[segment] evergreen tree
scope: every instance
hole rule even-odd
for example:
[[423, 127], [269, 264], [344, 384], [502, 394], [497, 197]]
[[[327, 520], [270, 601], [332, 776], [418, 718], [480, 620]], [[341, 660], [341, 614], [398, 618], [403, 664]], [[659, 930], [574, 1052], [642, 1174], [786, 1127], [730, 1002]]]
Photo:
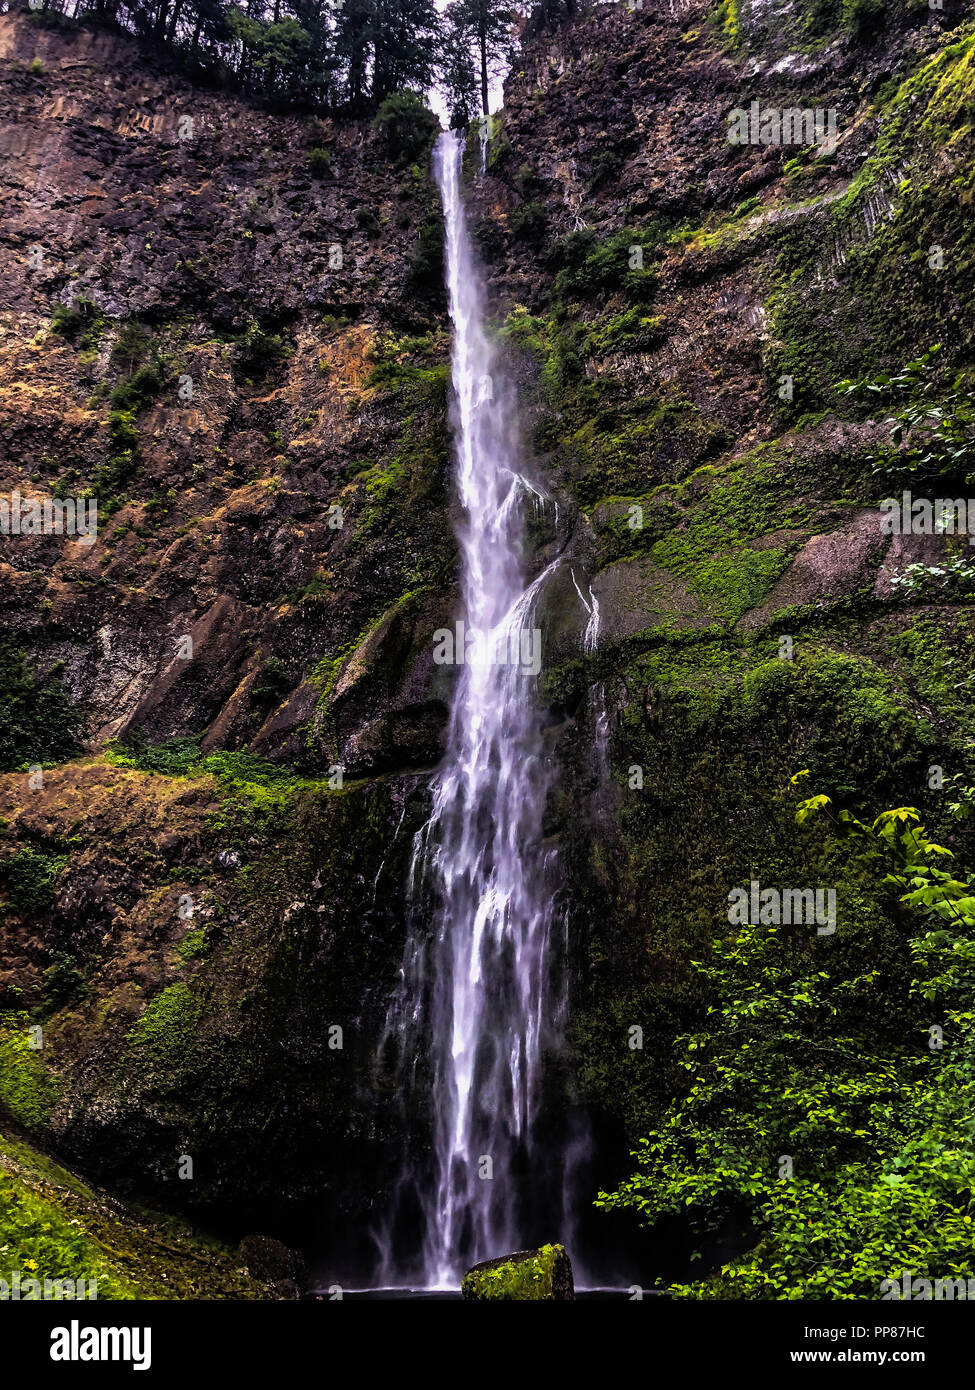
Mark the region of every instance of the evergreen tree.
[[480, 110], [483, 116], [488, 114], [490, 80], [510, 59], [516, 45], [515, 13], [512, 7], [497, 0], [455, 0], [447, 9], [448, 24], [455, 45], [467, 45], [474, 55], [480, 91]]

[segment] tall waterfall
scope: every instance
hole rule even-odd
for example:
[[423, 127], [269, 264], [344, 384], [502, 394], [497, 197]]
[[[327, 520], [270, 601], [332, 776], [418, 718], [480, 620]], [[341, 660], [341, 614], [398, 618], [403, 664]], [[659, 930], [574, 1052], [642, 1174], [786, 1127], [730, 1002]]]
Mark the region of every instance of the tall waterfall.
[[[434, 783], [431, 816], [414, 841], [410, 889], [413, 919], [398, 988], [388, 1014], [384, 1046], [395, 1040], [401, 1087], [429, 1107], [433, 1152], [412, 1154], [403, 1177], [400, 1205], [411, 1206], [422, 1248], [420, 1276], [427, 1287], [456, 1287], [466, 1264], [518, 1248], [533, 1235], [532, 1154], [539, 1103], [542, 1048], [558, 1029], [561, 1001], [550, 958], [554, 911], [555, 852], [541, 843], [548, 779], [535, 690], [539, 639], [533, 625], [536, 598], [552, 566], [530, 580], [524, 542], [526, 508], [538, 503], [537, 491], [519, 474], [515, 402], [485, 331], [482, 282], [468, 240], [461, 189], [462, 141], [450, 131], [438, 140], [434, 161], [445, 215], [447, 288], [453, 331], [452, 375], [463, 620], [470, 644], [456, 677], [444, 761]], [[542, 1175], [549, 1188], [561, 1184], [557, 1163]]]

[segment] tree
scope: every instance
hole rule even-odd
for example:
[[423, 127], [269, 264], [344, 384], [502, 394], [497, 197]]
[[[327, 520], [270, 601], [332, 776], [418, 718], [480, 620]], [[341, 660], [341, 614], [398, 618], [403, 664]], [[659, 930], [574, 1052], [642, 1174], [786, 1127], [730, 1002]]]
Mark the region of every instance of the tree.
[[451, 129], [466, 127], [474, 118], [478, 111], [477, 92], [477, 75], [473, 48], [464, 32], [459, 29], [448, 10], [440, 68], [440, 86], [447, 108]]
[[490, 79], [510, 58], [516, 44], [515, 15], [511, 7], [496, 0], [455, 0], [446, 11], [449, 32], [452, 36], [451, 46], [460, 47], [466, 46], [475, 55], [480, 92], [480, 113], [486, 117], [489, 111], [489, 95]]

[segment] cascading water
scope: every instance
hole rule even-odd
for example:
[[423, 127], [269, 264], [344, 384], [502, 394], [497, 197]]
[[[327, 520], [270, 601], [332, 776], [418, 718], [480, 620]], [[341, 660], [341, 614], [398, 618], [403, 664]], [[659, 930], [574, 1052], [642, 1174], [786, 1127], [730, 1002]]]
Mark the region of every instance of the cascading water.
[[[543, 843], [543, 815], [549, 779], [535, 694], [539, 635], [533, 625], [536, 598], [553, 565], [529, 580], [524, 545], [524, 507], [538, 492], [519, 474], [515, 403], [484, 329], [483, 291], [467, 235], [461, 189], [462, 141], [450, 131], [438, 140], [434, 160], [445, 216], [447, 287], [454, 334], [452, 369], [463, 618], [469, 646], [459, 639], [454, 658], [462, 657], [451, 708], [444, 763], [434, 783], [431, 815], [414, 842], [410, 889], [413, 918], [398, 988], [389, 1010], [383, 1047], [397, 1053], [397, 1085], [403, 1094], [429, 1097], [432, 1151], [409, 1156], [393, 1208], [410, 1207], [422, 1249], [417, 1271], [426, 1287], [455, 1287], [468, 1263], [515, 1249], [532, 1235], [532, 1162], [544, 1047], [558, 1033], [562, 1002], [552, 958], [561, 959], [565, 941], [552, 939], [557, 883], [555, 851]], [[391, 1252], [396, 1241], [388, 1230], [382, 1237], [385, 1281], [395, 1280], [402, 1266]], [[562, 1182], [556, 1163], [544, 1172], [548, 1186]]]

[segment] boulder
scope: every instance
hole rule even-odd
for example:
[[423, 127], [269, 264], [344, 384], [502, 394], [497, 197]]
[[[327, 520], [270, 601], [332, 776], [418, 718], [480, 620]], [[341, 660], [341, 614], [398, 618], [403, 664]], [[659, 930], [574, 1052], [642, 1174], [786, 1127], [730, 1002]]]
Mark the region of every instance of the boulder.
[[575, 1296], [571, 1263], [563, 1246], [548, 1244], [538, 1249], [518, 1252], [475, 1264], [466, 1274], [462, 1282], [462, 1296], [468, 1300], [554, 1301], [573, 1300]]
[[251, 1277], [276, 1286], [289, 1285], [287, 1289], [282, 1287], [277, 1290], [283, 1297], [298, 1297], [298, 1288], [304, 1281], [306, 1272], [302, 1256], [279, 1241], [269, 1237], [255, 1234], [244, 1237], [238, 1248], [238, 1258], [246, 1268]]

